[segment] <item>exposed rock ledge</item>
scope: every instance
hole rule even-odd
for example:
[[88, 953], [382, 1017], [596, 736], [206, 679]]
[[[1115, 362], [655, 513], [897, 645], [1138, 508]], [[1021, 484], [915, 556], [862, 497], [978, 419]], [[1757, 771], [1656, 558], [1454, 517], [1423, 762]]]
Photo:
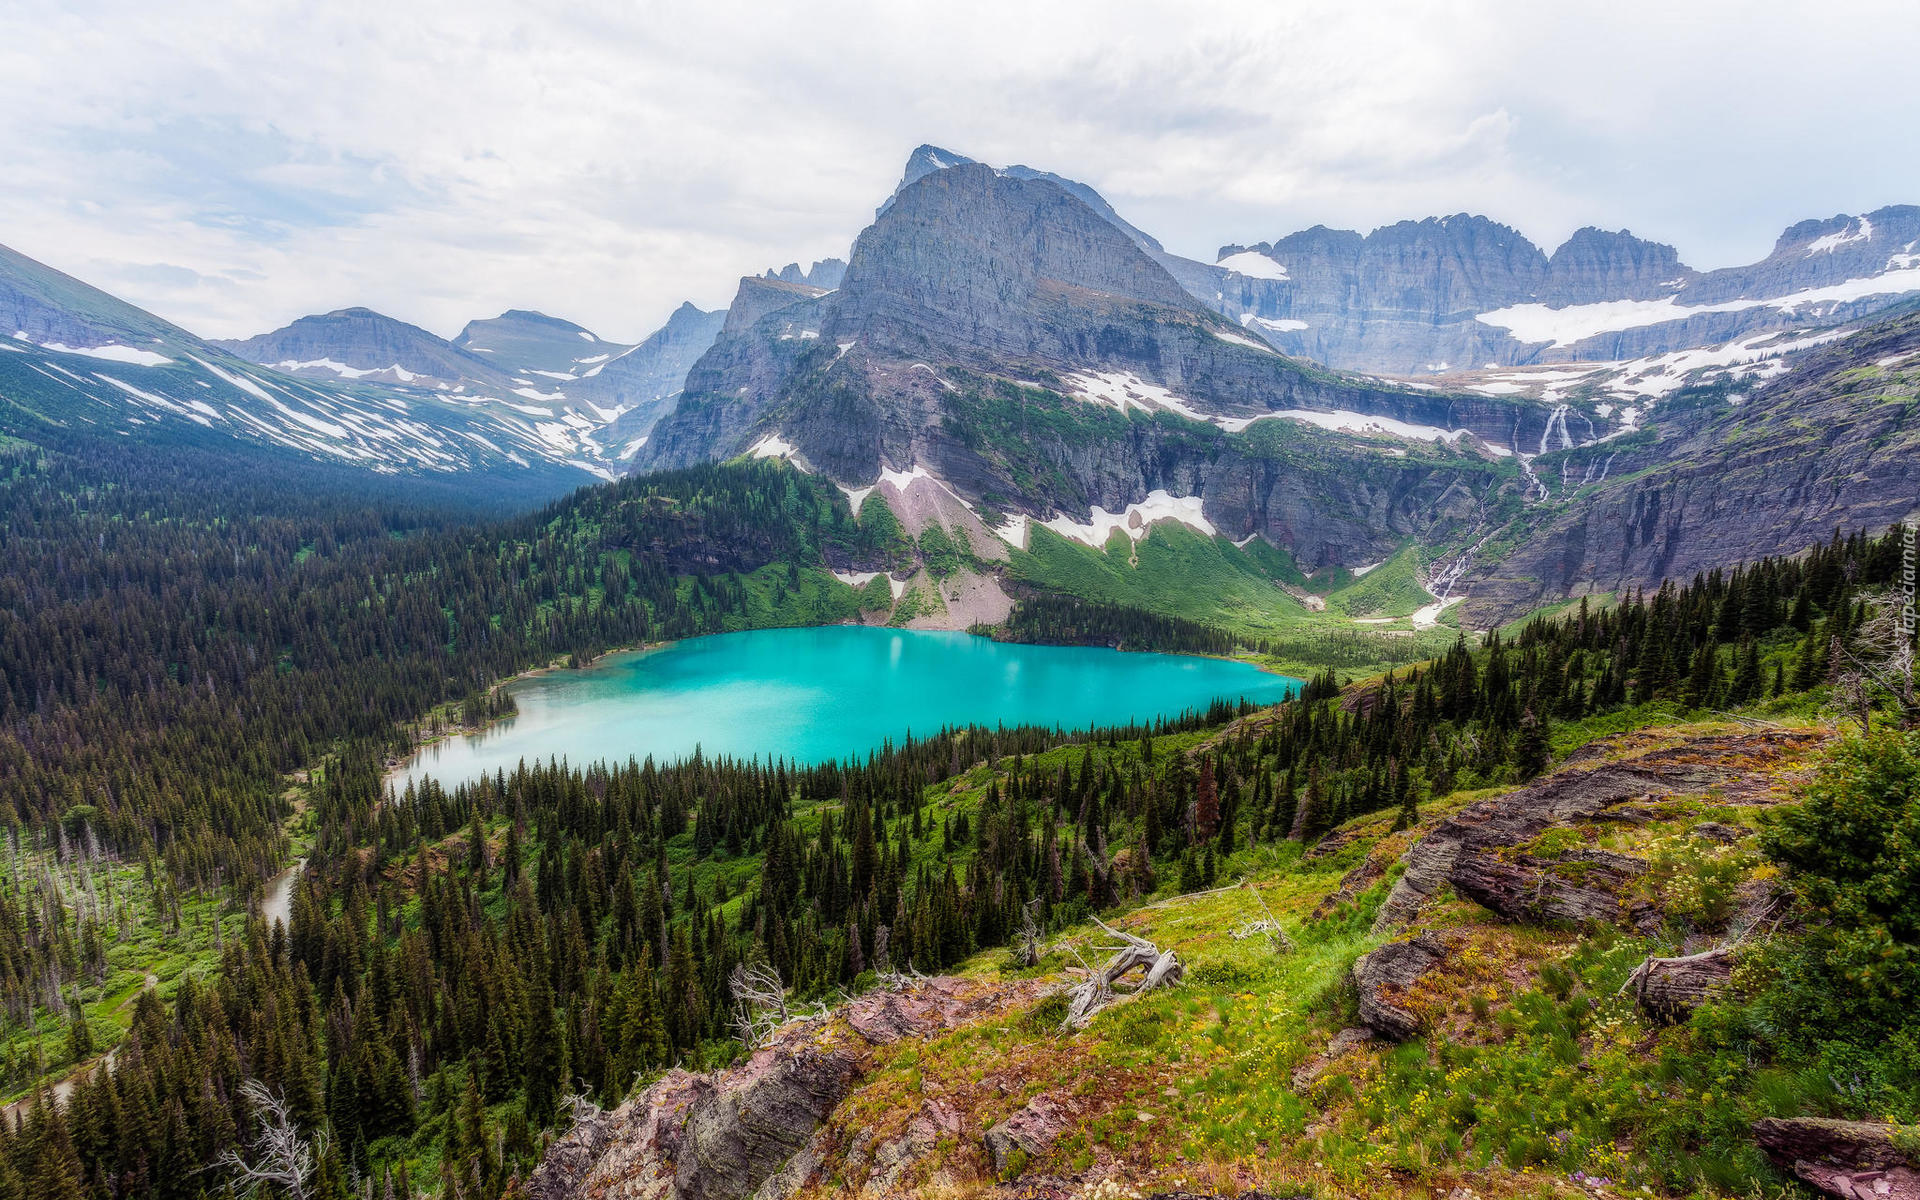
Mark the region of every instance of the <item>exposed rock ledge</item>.
[[1559, 770], [1512, 792], [1475, 802], [1444, 820], [1406, 852], [1407, 869], [1385, 900], [1374, 926], [1377, 933], [1405, 927], [1443, 886], [1481, 903], [1510, 921], [1551, 919], [1643, 925], [1652, 914], [1622, 896], [1644, 865], [1627, 856], [1582, 848], [1548, 859], [1517, 850], [1550, 828], [1603, 819], [1632, 819], [1631, 801], [1655, 801], [1671, 795], [1716, 790], [1726, 802], [1755, 802], [1779, 781], [1773, 763], [1816, 746], [1825, 735], [1806, 729], [1721, 735], [1597, 764], [1593, 760], [1631, 748], [1632, 736], [1605, 739], [1575, 752]]
[[554, 1144], [528, 1184], [535, 1200], [740, 1200], [751, 1195], [776, 1200], [807, 1184], [819, 1162], [805, 1153], [810, 1138], [868, 1068], [872, 1047], [948, 1031], [985, 1015], [1030, 1005], [1057, 986], [1043, 981], [997, 984], [941, 977], [900, 992], [880, 991], [861, 996], [829, 1017], [791, 1023], [743, 1063], [706, 1075], [675, 1069], [614, 1110], [586, 1116]]
[[1814, 1118], [1764, 1118], [1754, 1125], [1755, 1142], [1780, 1166], [1822, 1192], [1849, 1200], [1920, 1200], [1920, 1127]]

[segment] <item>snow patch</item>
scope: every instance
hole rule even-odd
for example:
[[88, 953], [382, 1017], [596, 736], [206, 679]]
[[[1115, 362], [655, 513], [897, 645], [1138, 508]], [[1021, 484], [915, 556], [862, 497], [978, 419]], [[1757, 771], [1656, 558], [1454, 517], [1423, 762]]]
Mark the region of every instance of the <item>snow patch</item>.
[[1686, 306], [1671, 297], [1654, 300], [1616, 300], [1554, 308], [1536, 303], [1516, 305], [1477, 315], [1476, 320], [1497, 328], [1504, 328], [1518, 340], [1529, 343], [1549, 343], [1556, 349], [1602, 334], [1683, 320], [1698, 315], [1742, 311], [1768, 307], [1787, 312], [1818, 304], [1844, 304], [1874, 296], [1902, 294], [1920, 290], [1920, 265], [1800, 291], [1774, 298], [1733, 300], [1717, 304]]
[[1025, 550], [1028, 546], [1032, 521], [1028, 515], [1018, 513], [1010, 515], [1004, 525], [991, 527], [991, 531], [1014, 548]]
[[249, 377], [239, 373], [229, 373], [196, 356], [188, 355], [192, 360], [206, 370], [229, 384], [265, 402], [276, 403], [262, 388]]
[[1110, 406], [1123, 413], [1131, 407], [1150, 412], [1157, 408], [1176, 413], [1196, 421], [1209, 421], [1214, 419], [1192, 407], [1191, 403], [1161, 386], [1148, 383], [1129, 373], [1119, 372], [1081, 373], [1070, 375], [1065, 379], [1074, 397], [1093, 403]]
[[1228, 256], [1219, 260], [1215, 265], [1246, 277], [1273, 280], [1285, 280], [1289, 278], [1287, 270], [1284, 265], [1258, 251], [1246, 250]]
[[[95, 347], [77, 347], [56, 343], [42, 343], [40, 348], [54, 352], [80, 355], [102, 360], [142, 366], [159, 366], [173, 362], [171, 357], [147, 350], [111, 343]], [[24, 332], [15, 336], [25, 338]]]
[[1042, 523], [1046, 527], [1063, 536], [1098, 549], [1103, 547], [1114, 530], [1121, 530], [1135, 543], [1145, 536], [1152, 523], [1162, 520], [1175, 520], [1209, 536], [1217, 532], [1203, 514], [1202, 498], [1198, 496], [1176, 497], [1163, 489], [1154, 489], [1144, 501], [1129, 504], [1123, 512], [1113, 513], [1095, 505], [1091, 511], [1091, 521], [1083, 525], [1063, 515]]
[[1857, 225], [1850, 223], [1847, 229], [1820, 237], [1809, 243], [1807, 258], [1822, 253], [1831, 253], [1846, 245], [1856, 242], [1871, 240], [1872, 232], [1872, 225], [1866, 217], [1857, 218]]
[[[1310, 327], [1307, 322], [1294, 319], [1271, 319], [1249, 315], [1252, 323], [1273, 332], [1282, 333], [1302, 331]], [[1243, 325], [1248, 324], [1248, 317], [1243, 317]]]
[[1415, 611], [1411, 618], [1414, 628], [1419, 629], [1430, 628], [1437, 624], [1442, 613], [1448, 608], [1464, 600], [1465, 596], [1454, 596], [1438, 600]]
[[871, 485], [859, 488], [849, 487], [836, 481], [836, 485], [846, 494], [853, 512], [857, 516], [866, 498], [874, 489], [876, 485]]
[[[1464, 428], [1450, 430], [1375, 415], [1343, 410], [1306, 410], [1290, 409], [1276, 411], [1251, 417], [1218, 419], [1216, 423], [1229, 432], [1241, 432], [1257, 421], [1272, 419], [1293, 420], [1331, 431], [1367, 435], [1384, 435], [1420, 441], [1454, 441], [1471, 435], [1471, 431]], [[1504, 456], [1511, 452], [1489, 443], [1481, 443], [1494, 454]]]
[[766, 458], [786, 459], [796, 453], [796, 447], [780, 438], [777, 434], [768, 434], [753, 445], [748, 452], [750, 456], [757, 459]]
[[1270, 347], [1245, 337], [1217, 330], [1209, 329], [1210, 335], [1220, 341], [1227, 343], [1257, 350], [1264, 353], [1273, 354], [1278, 353]]

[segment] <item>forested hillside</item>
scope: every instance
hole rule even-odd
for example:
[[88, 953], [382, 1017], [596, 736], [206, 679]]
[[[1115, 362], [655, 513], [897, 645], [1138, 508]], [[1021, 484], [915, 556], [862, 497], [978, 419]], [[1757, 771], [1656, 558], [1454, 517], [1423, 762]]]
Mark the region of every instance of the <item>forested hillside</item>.
[[[94, 1072], [64, 1109], [44, 1104], [0, 1150], [0, 1194], [120, 1197], [217, 1193], [235, 1174], [195, 1172], [227, 1150], [257, 1162], [249, 1079], [286, 1098], [293, 1130], [316, 1150], [309, 1194], [502, 1195], [524, 1185], [571, 1093], [611, 1105], [675, 1065], [720, 1065], [741, 1054], [733, 967], [761, 963], [800, 1001], [868, 987], [883, 970], [939, 970], [1018, 940], [1027, 914], [1045, 931], [1222, 883], [1345, 843], [1375, 815], [1406, 830], [1474, 795], [1533, 779], [1567, 746], [1606, 732], [1728, 708], [1803, 711], [1876, 633], [1870, 600], [1899, 570], [1898, 542], [1854, 540], [1525, 628], [1343, 694], [1329, 679], [1272, 713], [1215, 712], [1176, 725], [1069, 736], [1039, 731], [950, 731], [845, 764], [707, 761], [520, 770], [448, 793], [433, 785], [391, 797], [381, 763], [398, 722], [541, 656], [752, 620], [821, 616], [800, 559], [850, 545], [844, 506], [790, 470], [765, 467], [689, 470], [563, 502], [494, 538], [386, 521], [354, 541], [323, 521], [279, 533], [256, 570], [227, 576], [226, 607], [184, 608], [203, 633], [171, 653], [202, 655], [170, 688], [167, 655], [152, 653], [153, 699], [130, 685], [137, 672], [96, 667], [106, 693], [150, 706], [147, 727], [121, 749], [189, 774], [223, 742], [192, 732], [226, 690], [238, 695], [232, 789], [257, 801], [225, 825], [175, 796], [184, 829], [130, 820], [103, 790], [97, 823], [111, 853], [150, 854], [189, 881], [201, 862], [258, 869], [278, 843], [283, 772], [324, 757], [327, 767], [308, 789], [309, 858], [284, 935], [256, 923], [218, 952], [218, 969], [181, 975], [168, 997], [140, 990], [114, 1070]], [[1872, 1059], [1884, 1082], [1838, 1108], [1898, 1105], [1908, 1068], [1876, 1049], [1885, 1009], [1848, 1007], [1828, 1034]], [[33, 574], [78, 612], [112, 580], [129, 610], [138, 572], [74, 572], [49, 548]], [[35, 521], [94, 519], [88, 505], [58, 506], [34, 487], [49, 465], [33, 461], [13, 477]], [[1666, 1189], [1687, 1178], [1676, 1154], [1734, 1153], [1698, 1142], [1646, 1150], [1635, 1169]], [[52, 953], [42, 925], [17, 910], [6, 934], [10, 963]], [[324, 640], [274, 608], [276, 580], [307, 580], [295, 611], [336, 623]], [[68, 681], [42, 704], [81, 728], [96, 698]], [[24, 768], [66, 779], [75, 755], [34, 757], [22, 746]], [[234, 554], [221, 522], [204, 522], [208, 558]], [[693, 567], [746, 569], [757, 559], [784, 564], [700, 582]], [[80, 938], [114, 938], [110, 922], [88, 916]], [[1808, 862], [1808, 849], [1779, 842], [1782, 863]]]

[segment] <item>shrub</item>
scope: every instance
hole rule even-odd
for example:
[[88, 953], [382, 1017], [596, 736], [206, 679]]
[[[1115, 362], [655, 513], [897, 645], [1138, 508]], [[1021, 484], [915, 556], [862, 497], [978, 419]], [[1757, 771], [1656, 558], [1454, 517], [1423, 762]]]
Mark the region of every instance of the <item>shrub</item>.
[[1920, 998], [1920, 749], [1915, 735], [1880, 731], [1842, 741], [1818, 771], [1802, 804], [1783, 813], [1763, 836], [1763, 845], [1824, 923], [1810, 932], [1810, 942], [1835, 980], [1887, 1017], [1909, 1017]]

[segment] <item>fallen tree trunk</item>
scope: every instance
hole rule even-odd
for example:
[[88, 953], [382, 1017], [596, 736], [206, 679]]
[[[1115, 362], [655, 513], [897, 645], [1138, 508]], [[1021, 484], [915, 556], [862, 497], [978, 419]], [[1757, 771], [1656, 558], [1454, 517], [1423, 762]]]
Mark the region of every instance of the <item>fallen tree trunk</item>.
[[1103, 967], [1093, 972], [1069, 992], [1068, 1013], [1061, 1026], [1062, 1030], [1082, 1029], [1101, 1011], [1116, 1000], [1114, 986], [1136, 969], [1145, 972], [1135, 993], [1176, 984], [1184, 977], [1184, 966], [1172, 950], [1163, 951], [1149, 940], [1113, 929], [1094, 917], [1094, 922], [1103, 931], [1120, 940], [1120, 945], [1105, 948], [1114, 954]]
[[1651, 1017], [1669, 1023], [1685, 1021], [1695, 1009], [1730, 985], [1733, 963], [1732, 949], [1723, 947], [1684, 957], [1670, 958], [1648, 957], [1630, 974], [1622, 990], [1633, 994], [1642, 1009]]

